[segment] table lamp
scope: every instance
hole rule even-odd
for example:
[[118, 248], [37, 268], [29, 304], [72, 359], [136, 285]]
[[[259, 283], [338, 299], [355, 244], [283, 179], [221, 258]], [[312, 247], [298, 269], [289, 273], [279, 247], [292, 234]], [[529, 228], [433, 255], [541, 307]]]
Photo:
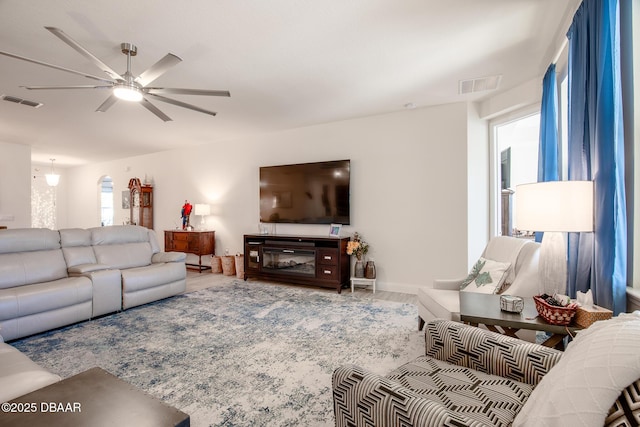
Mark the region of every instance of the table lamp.
[[567, 247], [566, 232], [593, 232], [593, 181], [552, 181], [520, 185], [516, 186], [515, 198], [516, 198], [515, 226], [520, 230], [544, 232], [540, 252], [539, 266], [540, 292], [551, 295], [555, 292], [566, 295], [567, 283]]
[[206, 228], [205, 225], [205, 218], [203, 218], [207, 215], [210, 215], [210, 205], [206, 204], [196, 204], [195, 206], [195, 210], [194, 214], [196, 215], [200, 215], [201, 217], [200, 229], [203, 230]]

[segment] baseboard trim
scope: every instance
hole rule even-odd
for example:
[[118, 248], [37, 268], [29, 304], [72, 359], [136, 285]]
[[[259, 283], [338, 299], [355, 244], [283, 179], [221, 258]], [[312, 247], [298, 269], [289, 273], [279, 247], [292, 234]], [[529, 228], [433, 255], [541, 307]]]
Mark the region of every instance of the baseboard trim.
[[376, 282], [376, 290], [386, 291], [391, 292], [403, 293], [417, 295], [418, 289], [422, 286], [415, 284], [394, 283], [384, 282]]

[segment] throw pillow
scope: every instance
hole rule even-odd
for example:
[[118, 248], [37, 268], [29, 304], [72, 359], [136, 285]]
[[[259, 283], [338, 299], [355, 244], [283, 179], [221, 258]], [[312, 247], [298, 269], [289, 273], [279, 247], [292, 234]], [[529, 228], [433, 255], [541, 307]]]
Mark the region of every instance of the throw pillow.
[[511, 264], [499, 262], [487, 259], [481, 257], [472, 268], [468, 276], [461, 285], [461, 291], [484, 293], [489, 294], [496, 293], [501, 289]]
[[529, 397], [514, 421], [513, 427], [562, 426], [603, 426], [610, 408], [624, 389], [640, 377], [640, 311], [629, 314], [621, 314], [613, 319], [597, 321], [587, 329], [580, 331], [569, 345], [558, 363], [545, 375]]

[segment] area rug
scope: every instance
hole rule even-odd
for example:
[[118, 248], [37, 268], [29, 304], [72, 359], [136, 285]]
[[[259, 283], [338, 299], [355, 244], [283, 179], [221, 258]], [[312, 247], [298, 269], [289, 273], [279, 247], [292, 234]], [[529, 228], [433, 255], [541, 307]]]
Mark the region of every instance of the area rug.
[[190, 415], [192, 426], [334, 426], [331, 381], [332, 370], [343, 364], [353, 363], [382, 374], [424, 353], [424, 335], [417, 331], [417, 309], [414, 305], [377, 300], [356, 294], [320, 291], [309, 288], [237, 280], [230, 283], [171, 298], [11, 343], [39, 364], [66, 378], [96, 365]]

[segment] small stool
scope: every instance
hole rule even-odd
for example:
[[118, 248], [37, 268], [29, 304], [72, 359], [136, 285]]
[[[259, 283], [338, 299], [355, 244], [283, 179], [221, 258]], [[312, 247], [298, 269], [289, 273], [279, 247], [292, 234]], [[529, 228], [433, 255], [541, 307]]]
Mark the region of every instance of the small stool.
[[350, 278], [351, 284], [351, 291], [353, 294], [354, 290], [354, 285], [357, 284], [369, 286], [372, 286], [373, 292], [375, 294], [376, 279], [371, 279], [356, 277], [352, 277]]

